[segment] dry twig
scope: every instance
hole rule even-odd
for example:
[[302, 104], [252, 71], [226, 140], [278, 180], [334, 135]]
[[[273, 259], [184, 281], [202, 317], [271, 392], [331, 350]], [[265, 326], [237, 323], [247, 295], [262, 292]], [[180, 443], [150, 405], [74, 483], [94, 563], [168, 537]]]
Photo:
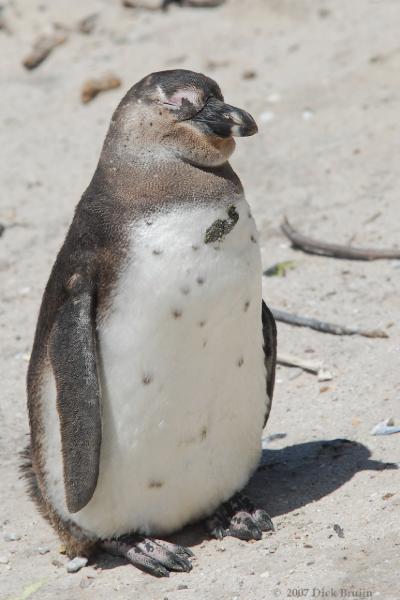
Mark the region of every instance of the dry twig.
[[317, 375], [319, 381], [328, 381], [333, 379], [331, 373], [327, 370], [323, 368], [322, 362], [318, 360], [308, 359], [304, 359], [291, 354], [288, 354], [279, 352], [277, 358], [277, 363], [283, 365], [283, 366], [296, 367], [313, 374]]
[[26, 69], [31, 70], [40, 65], [56, 47], [64, 43], [67, 39], [67, 35], [64, 33], [56, 33], [49, 35], [43, 35], [38, 38], [34, 44], [32, 50], [28, 56], [23, 60], [23, 64]]
[[117, 76], [113, 74], [107, 74], [97, 79], [90, 79], [85, 82], [82, 87], [81, 94], [81, 99], [83, 103], [88, 103], [94, 98], [101, 92], [120, 87], [121, 83], [121, 79]]
[[385, 331], [377, 329], [373, 330], [367, 330], [359, 328], [352, 328], [319, 320], [314, 318], [306, 317], [291, 313], [278, 309], [271, 309], [274, 318], [278, 321], [301, 327], [307, 327], [323, 333], [328, 333], [336, 335], [358, 335], [371, 338], [388, 338], [389, 336]]
[[282, 232], [291, 240], [293, 246], [309, 253], [339, 258], [358, 260], [396, 259], [400, 259], [400, 249], [382, 249], [360, 248], [325, 242], [313, 239], [298, 232], [293, 228], [286, 217], [281, 225]]

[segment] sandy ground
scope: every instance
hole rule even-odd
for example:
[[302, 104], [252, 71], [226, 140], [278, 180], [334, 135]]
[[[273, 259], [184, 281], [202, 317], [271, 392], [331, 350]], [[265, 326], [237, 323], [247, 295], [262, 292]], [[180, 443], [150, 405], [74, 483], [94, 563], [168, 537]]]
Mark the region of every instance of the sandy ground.
[[[400, 5], [398, 0], [232, 0], [216, 9], [172, 8], [167, 14], [123, 9], [116, 0], [7, 0], [3, 14], [12, 33], [0, 31], [1, 81], [1, 195], [0, 220], [6, 227], [0, 241], [1, 300], [0, 509], [0, 598], [57, 600], [94, 599], [234, 599], [378, 597], [387, 600], [400, 599], [399, 567], [400, 434], [375, 438], [368, 433], [377, 422], [392, 416], [400, 423], [399, 356], [399, 261], [356, 262], [311, 256], [292, 249], [278, 228], [285, 213], [301, 231], [332, 241], [390, 248], [399, 243], [400, 61]], [[320, 383], [315, 376], [294, 369], [278, 368], [275, 401], [266, 433], [287, 435], [270, 443], [248, 493], [272, 515], [277, 532], [251, 545], [230, 538], [220, 542], [207, 540], [198, 528], [179, 536], [196, 552], [193, 572], [173, 575], [167, 580], [155, 580], [121, 561], [104, 560], [75, 574], [67, 574], [58, 539], [27, 498], [17, 471], [17, 452], [26, 444], [25, 373], [43, 288], [79, 197], [90, 180], [113, 109], [125, 90], [150, 71], [179, 67], [203, 71], [218, 80], [228, 101], [249, 110], [260, 123], [260, 135], [239, 141], [233, 164], [243, 181], [261, 233], [264, 267], [283, 260], [295, 260], [295, 268], [284, 277], [264, 278], [264, 295], [272, 306], [351, 325], [386, 329], [389, 339], [337, 337], [279, 325], [279, 350], [323, 360], [334, 380]], [[74, 32], [38, 69], [28, 73], [20, 64], [36, 36], [56, 21], [71, 26], [92, 12], [100, 13], [96, 28], [89, 36]], [[122, 88], [103, 94], [84, 107], [78, 97], [84, 80], [111, 70], [123, 78]]]

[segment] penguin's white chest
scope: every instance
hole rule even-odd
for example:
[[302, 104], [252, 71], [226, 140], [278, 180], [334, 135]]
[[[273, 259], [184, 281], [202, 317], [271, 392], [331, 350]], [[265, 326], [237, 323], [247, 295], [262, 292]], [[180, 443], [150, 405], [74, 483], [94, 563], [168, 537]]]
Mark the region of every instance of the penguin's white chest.
[[266, 399], [266, 390], [261, 315], [261, 267], [256, 228], [245, 199], [232, 205], [177, 208], [132, 225], [129, 253], [113, 294], [112, 308], [98, 328], [103, 402], [103, 435], [99, 480], [94, 496], [87, 506], [71, 518], [79, 525], [101, 537], [138, 530], [148, 534], [167, 533], [210, 513], [245, 485], [258, 463]]

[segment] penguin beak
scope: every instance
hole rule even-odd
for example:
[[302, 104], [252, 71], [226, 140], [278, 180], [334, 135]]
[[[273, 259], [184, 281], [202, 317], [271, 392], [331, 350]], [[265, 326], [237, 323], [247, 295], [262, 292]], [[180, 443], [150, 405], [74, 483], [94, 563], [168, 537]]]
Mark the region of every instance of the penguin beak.
[[243, 110], [224, 103], [224, 102], [212, 96], [204, 106], [191, 120], [205, 128], [210, 132], [220, 137], [241, 136], [250, 136], [255, 134], [258, 130], [257, 124], [249, 113]]

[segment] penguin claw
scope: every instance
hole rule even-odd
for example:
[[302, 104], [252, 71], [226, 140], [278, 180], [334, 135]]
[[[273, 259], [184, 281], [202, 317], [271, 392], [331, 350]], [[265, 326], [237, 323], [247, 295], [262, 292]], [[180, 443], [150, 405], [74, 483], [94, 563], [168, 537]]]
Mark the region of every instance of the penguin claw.
[[259, 527], [262, 531], [275, 531], [273, 523], [270, 517], [267, 512], [261, 509], [253, 511], [252, 516]]
[[192, 558], [196, 555], [187, 547], [177, 544], [163, 540], [160, 540], [153, 537], [153, 541], [159, 545], [164, 547], [179, 556], [185, 558], [190, 557], [188, 558]]
[[251, 501], [245, 496], [241, 494], [237, 494], [227, 502], [220, 506], [218, 510], [210, 517], [206, 521], [206, 526], [211, 536], [221, 540], [226, 536], [231, 536], [246, 541], [262, 539], [262, 531], [274, 531], [274, 527], [271, 519], [267, 513], [261, 509], [255, 509]]
[[172, 551], [160, 541], [146, 538], [143, 541], [137, 544], [137, 548], [147, 555], [151, 554], [152, 558], [160, 563], [164, 567], [171, 571], [189, 572], [192, 568], [190, 561], [186, 557], [179, 555], [176, 551]]
[[262, 537], [262, 532], [260, 528], [254, 520], [251, 514], [243, 511], [240, 511], [232, 517], [228, 531], [228, 535], [238, 538], [245, 541], [256, 540], [260, 540]]
[[101, 543], [101, 548], [111, 554], [124, 557], [133, 565], [139, 569], [156, 577], [169, 577], [171, 571], [188, 572], [193, 568], [188, 558], [194, 554], [188, 549], [181, 546], [160, 540], [155, 540], [148, 538], [138, 538], [136, 541], [123, 536], [123, 538], [112, 540], [107, 540]]

